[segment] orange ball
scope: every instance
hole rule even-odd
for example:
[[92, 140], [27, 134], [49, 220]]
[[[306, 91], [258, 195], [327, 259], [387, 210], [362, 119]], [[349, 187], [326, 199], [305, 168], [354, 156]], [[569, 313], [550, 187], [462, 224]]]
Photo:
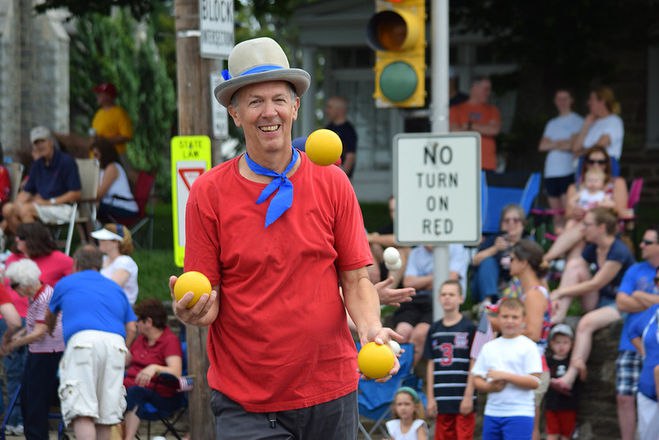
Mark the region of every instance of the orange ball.
[[194, 296], [187, 305], [187, 308], [194, 306], [202, 295], [209, 295], [212, 289], [210, 281], [203, 273], [195, 271], [190, 271], [182, 274], [175, 283], [174, 288], [174, 294], [177, 301], [178, 301], [188, 292], [192, 292]]
[[387, 344], [379, 345], [374, 342], [370, 342], [362, 347], [358, 355], [358, 363], [359, 369], [367, 378], [376, 379], [386, 377], [395, 364], [395, 357], [391, 349]]
[[343, 147], [340, 137], [334, 132], [328, 129], [318, 129], [311, 133], [307, 138], [305, 145], [305, 151], [310, 160], [318, 165], [325, 166], [334, 164], [340, 159]]

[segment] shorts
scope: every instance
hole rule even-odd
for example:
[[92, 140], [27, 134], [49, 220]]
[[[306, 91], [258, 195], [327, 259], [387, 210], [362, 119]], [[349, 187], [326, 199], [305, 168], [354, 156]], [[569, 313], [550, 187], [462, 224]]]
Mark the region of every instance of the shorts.
[[616, 299], [609, 296], [602, 296], [601, 293], [600, 294], [596, 308], [597, 309], [605, 307], [612, 307], [617, 309]]
[[45, 223], [53, 223], [64, 224], [70, 221], [73, 210], [73, 206], [68, 204], [52, 205], [41, 205], [35, 203], [34, 205], [40, 220]]
[[482, 439], [494, 439], [527, 440], [532, 438], [534, 423], [534, 417], [530, 416], [518, 416], [498, 417], [485, 415], [484, 418], [482, 432]]
[[640, 374], [642, 366], [642, 358], [637, 352], [629, 350], [620, 351], [620, 352], [616, 362], [616, 392], [618, 395], [633, 396], [637, 393]]
[[473, 440], [475, 429], [476, 413], [473, 412], [465, 416], [461, 414], [438, 414], [436, 418], [436, 422], [434, 439], [437, 440]]
[[575, 182], [575, 174], [571, 174], [567, 176], [557, 177], [553, 177], [545, 178], [544, 181], [545, 191], [548, 196], [557, 198], [565, 194], [566, 194], [569, 185]]
[[60, 384], [58, 392], [61, 403], [61, 412], [67, 426], [75, 417], [91, 417], [95, 424], [112, 425], [121, 422], [126, 407], [125, 390], [123, 384], [126, 355], [128, 351], [123, 337], [117, 334], [93, 330], [85, 330], [74, 334], [67, 343], [60, 365]]
[[415, 326], [420, 323], [433, 324], [433, 318], [432, 295], [423, 295], [421, 296], [414, 297], [412, 301], [404, 303], [394, 312], [392, 326], [394, 329], [396, 325], [402, 322], [406, 322], [413, 326]]
[[540, 407], [544, 396], [548, 389], [550, 381], [550, 371], [543, 371], [540, 376], [540, 381], [538, 387], [534, 389], [535, 405], [536, 407]]
[[640, 440], [653, 440], [657, 438], [657, 432], [659, 432], [659, 406], [657, 402], [639, 392], [637, 395], [638, 429]]
[[230, 399], [219, 391], [211, 389], [211, 408], [215, 416], [216, 426], [216, 438], [226, 440], [260, 439], [267, 438], [289, 438], [335, 440], [356, 440], [358, 429], [358, 419], [357, 390], [344, 396], [331, 401], [304, 408], [270, 413], [256, 413], [248, 412], [236, 402]]
[[565, 437], [571, 438], [576, 427], [577, 410], [545, 410], [546, 432], [549, 435], [559, 435]]

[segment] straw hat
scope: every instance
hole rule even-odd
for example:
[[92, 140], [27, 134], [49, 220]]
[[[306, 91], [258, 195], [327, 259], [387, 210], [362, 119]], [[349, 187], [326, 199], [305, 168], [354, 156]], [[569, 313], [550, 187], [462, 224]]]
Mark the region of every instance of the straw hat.
[[244, 41], [236, 45], [232, 50], [228, 59], [228, 71], [223, 71], [224, 81], [213, 90], [217, 99], [223, 106], [228, 107], [232, 97], [240, 88], [251, 84], [270, 81], [286, 81], [292, 84], [298, 96], [302, 96], [309, 87], [311, 76], [303, 69], [290, 68], [288, 60], [281, 46], [271, 38], [263, 37]]

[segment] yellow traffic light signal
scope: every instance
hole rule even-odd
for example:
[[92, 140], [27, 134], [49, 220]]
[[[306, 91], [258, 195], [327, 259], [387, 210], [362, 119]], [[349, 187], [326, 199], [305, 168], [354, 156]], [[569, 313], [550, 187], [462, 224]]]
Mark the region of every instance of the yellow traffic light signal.
[[425, 103], [425, 48], [426, 44], [425, 31], [425, 0], [376, 0], [376, 12], [369, 21], [367, 31], [368, 44], [376, 50], [375, 79], [375, 89], [374, 96], [377, 107], [423, 107]]

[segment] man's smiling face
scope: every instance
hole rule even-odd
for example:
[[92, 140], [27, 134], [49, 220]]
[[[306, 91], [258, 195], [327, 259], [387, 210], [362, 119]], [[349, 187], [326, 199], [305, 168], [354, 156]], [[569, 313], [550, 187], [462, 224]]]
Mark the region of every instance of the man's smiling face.
[[280, 151], [291, 146], [291, 138], [292, 124], [297, 118], [300, 101], [295, 95], [291, 85], [283, 81], [273, 81], [254, 84], [243, 87], [237, 93], [228, 109], [229, 113], [237, 126], [242, 128], [245, 136], [246, 146], [251, 155], [257, 152], [263, 153]]

